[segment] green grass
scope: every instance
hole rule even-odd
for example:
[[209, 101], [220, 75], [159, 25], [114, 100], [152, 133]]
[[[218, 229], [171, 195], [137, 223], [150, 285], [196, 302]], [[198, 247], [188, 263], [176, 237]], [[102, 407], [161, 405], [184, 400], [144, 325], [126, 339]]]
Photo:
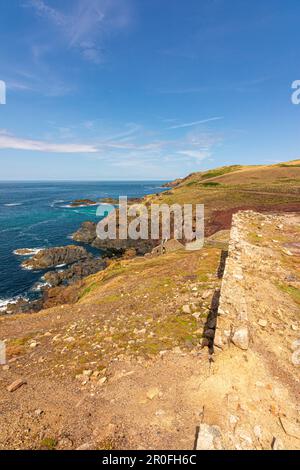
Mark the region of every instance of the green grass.
[[112, 295], [108, 295], [101, 297], [101, 300], [96, 303], [98, 304], [107, 303], [111, 303], [119, 301], [121, 298], [121, 296], [116, 294], [110, 294]]
[[215, 187], [220, 186], [220, 183], [216, 182], [207, 182], [200, 184], [204, 187]]
[[210, 171], [202, 175], [202, 179], [206, 179], [215, 178], [238, 170], [242, 168], [242, 166], [240, 165], [231, 165], [233, 166], [224, 167]]
[[95, 282], [93, 283], [89, 286], [84, 289], [80, 295], [79, 298], [80, 299], [84, 298], [85, 296], [89, 294], [94, 290], [97, 288], [98, 284], [99, 283]]
[[292, 165], [290, 164], [282, 163], [277, 166], [285, 168], [291, 168], [300, 167], [300, 164], [292, 164]]
[[46, 448], [48, 450], [55, 450], [55, 449], [57, 445], [57, 440], [56, 440], [52, 438], [44, 438], [41, 442], [40, 444], [42, 448]]
[[129, 272], [129, 271], [128, 267], [122, 266], [120, 262], [116, 262], [114, 266], [109, 268], [105, 274], [103, 278], [103, 281], [107, 281], [117, 276], [126, 272], [126, 271]]
[[291, 296], [294, 301], [298, 304], [300, 304], [300, 289], [289, 285], [280, 284], [278, 287], [280, 288], [280, 290], [286, 293]]

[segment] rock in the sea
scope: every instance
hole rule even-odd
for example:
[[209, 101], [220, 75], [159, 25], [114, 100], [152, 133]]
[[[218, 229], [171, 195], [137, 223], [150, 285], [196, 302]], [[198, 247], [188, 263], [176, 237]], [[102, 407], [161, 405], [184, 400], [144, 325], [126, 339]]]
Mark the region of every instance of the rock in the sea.
[[107, 263], [106, 260], [89, 257], [85, 260], [76, 262], [66, 269], [59, 271], [51, 271], [47, 272], [44, 276], [44, 280], [53, 287], [56, 287], [60, 285], [69, 285], [97, 272], [101, 271], [107, 267]]
[[28, 248], [23, 248], [21, 249], [16, 249], [14, 252], [15, 255], [22, 256], [30, 256], [34, 254], [35, 254], [35, 252], [39, 251], [38, 249], [36, 250]]
[[[117, 229], [116, 238], [114, 239], [107, 239], [103, 240], [97, 237], [96, 229], [98, 224], [88, 221], [83, 223], [79, 229], [72, 235], [73, 240], [83, 243], [89, 244], [95, 248], [100, 249], [111, 255], [122, 256], [128, 249], [135, 249], [137, 255], [144, 255], [152, 250], [157, 243], [157, 240], [153, 240], [149, 239], [145, 240], [140, 239], [134, 240], [128, 237], [127, 239], [120, 239], [118, 235], [119, 226]], [[114, 217], [113, 213], [106, 217], [108, 221], [110, 217]], [[118, 214], [118, 208], [115, 213]]]
[[72, 235], [73, 240], [77, 241], [78, 242], [90, 244], [95, 240], [97, 236], [96, 233], [96, 223], [89, 221], [87, 221], [83, 223], [82, 224], [78, 230]]
[[197, 442], [196, 450], [222, 450], [223, 446], [222, 443], [222, 435], [221, 430], [219, 426], [204, 424], [200, 424]]
[[51, 248], [44, 249], [40, 251], [31, 258], [23, 262], [22, 265], [25, 268], [38, 270], [43, 269], [60, 266], [61, 265], [70, 264], [80, 260], [86, 259], [90, 256], [86, 249], [80, 246], [72, 245], [67, 246]]
[[31, 313], [36, 312], [42, 309], [42, 299], [35, 300], [30, 302], [28, 300], [24, 299], [20, 299], [16, 302], [8, 303], [6, 307], [6, 311], [2, 313], [8, 315], [10, 315], [20, 313]]
[[249, 331], [247, 327], [240, 327], [238, 328], [237, 328], [233, 335], [232, 339], [233, 344], [239, 348], [243, 350], [248, 350], [249, 346]]
[[95, 205], [97, 204], [96, 202], [89, 199], [80, 199], [73, 201], [70, 205], [72, 206], [70, 207], [74, 207], [87, 206]]

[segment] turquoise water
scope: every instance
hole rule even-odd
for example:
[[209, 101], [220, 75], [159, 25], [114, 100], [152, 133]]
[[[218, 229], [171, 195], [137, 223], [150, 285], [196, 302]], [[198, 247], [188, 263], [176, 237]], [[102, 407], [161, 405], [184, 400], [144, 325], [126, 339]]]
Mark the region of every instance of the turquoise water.
[[31, 298], [37, 295], [33, 287], [39, 281], [43, 273], [25, 270], [20, 267], [23, 258], [14, 254], [14, 250], [22, 248], [39, 248], [65, 245], [73, 243], [69, 237], [79, 226], [85, 220], [97, 221], [96, 212], [97, 206], [73, 208], [68, 207], [69, 203], [76, 199], [87, 198], [94, 200], [99, 198], [124, 196], [131, 197], [141, 197], [145, 195], [162, 191], [162, 182], [149, 181], [145, 182], [0, 182], [0, 309], [7, 300], [21, 296]]

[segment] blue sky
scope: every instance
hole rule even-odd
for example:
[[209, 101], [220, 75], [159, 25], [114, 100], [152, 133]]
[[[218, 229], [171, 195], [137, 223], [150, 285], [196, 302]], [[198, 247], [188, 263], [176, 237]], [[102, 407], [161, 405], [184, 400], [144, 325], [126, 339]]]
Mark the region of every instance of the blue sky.
[[299, 141], [300, 107], [291, 103], [292, 81], [300, 79], [299, 28], [300, 4], [298, 0], [98, 0], [0, 0], [0, 77], [7, 85], [7, 104], [0, 106], [0, 179], [72, 179], [76, 180], [157, 179], [170, 179], [208, 168], [230, 164], [264, 164], [298, 158], [300, 154]]

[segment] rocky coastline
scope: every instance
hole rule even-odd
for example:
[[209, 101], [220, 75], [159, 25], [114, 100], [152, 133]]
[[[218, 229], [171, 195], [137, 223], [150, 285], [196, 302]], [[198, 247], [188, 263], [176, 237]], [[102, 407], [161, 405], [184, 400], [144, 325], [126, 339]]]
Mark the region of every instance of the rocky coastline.
[[100, 203], [89, 199], [76, 199], [78, 200], [74, 200], [70, 205], [70, 207], [84, 207], [91, 206], [99, 204]]
[[[107, 268], [111, 259], [118, 258], [128, 259], [138, 256], [148, 256], [160, 247], [161, 240], [143, 239], [134, 240], [129, 238], [124, 240], [119, 237], [119, 227], [117, 223], [117, 233], [115, 239], [100, 239], [96, 234], [97, 223], [90, 221], [85, 221], [70, 237], [76, 244], [58, 247], [31, 249], [27, 248], [15, 249], [14, 254], [22, 257], [21, 268], [36, 271], [41, 271], [41, 278], [39, 283], [32, 289], [40, 292], [38, 297], [31, 300], [23, 298], [13, 300], [7, 304], [0, 314], [33, 313], [52, 306], [73, 302], [74, 290], [68, 288], [76, 283], [80, 284], [83, 279]], [[101, 203], [86, 199], [79, 199], [72, 202], [69, 206], [76, 207], [100, 204]], [[118, 221], [118, 200], [113, 198], [106, 198], [101, 200], [102, 204], [110, 204], [116, 206], [116, 213]], [[130, 198], [127, 203], [131, 204], [148, 203], [141, 198]], [[99, 251], [99, 256], [91, 254], [88, 248]]]
[[[78, 244], [66, 245], [68, 246], [34, 249], [24, 248], [14, 250], [15, 255], [22, 257], [21, 268], [36, 271], [41, 271], [41, 280], [33, 289], [39, 291], [39, 297], [32, 300], [22, 298], [8, 302], [5, 308], [0, 313], [2, 315], [9, 315], [21, 313], [34, 313], [53, 306], [74, 302], [79, 299], [74, 298], [74, 289], [69, 288], [76, 283], [80, 288], [80, 283], [84, 278], [106, 269], [110, 262], [110, 259], [117, 258], [127, 259], [148, 254], [160, 243], [156, 240], [134, 240], [128, 239], [102, 240], [97, 237], [96, 229], [97, 225], [95, 222], [87, 221], [82, 223], [76, 232], [71, 235], [72, 240]], [[82, 245], [86, 245], [99, 251], [99, 257], [92, 254]], [[141, 202], [137, 198], [132, 203]], [[111, 204], [116, 201], [110, 200]]]
[[110, 239], [102, 240], [97, 237], [96, 228], [98, 224], [88, 221], [83, 223], [77, 231], [72, 235], [72, 239], [77, 242], [87, 244], [104, 252], [109, 257], [121, 257], [125, 254], [127, 250], [135, 250], [136, 255], [143, 256], [151, 251], [159, 242], [156, 240], [133, 240], [129, 239], [123, 240], [118, 237], [118, 232], [116, 239]]
[[36, 298], [32, 300], [21, 298], [7, 303], [6, 308], [2, 310], [1, 314], [4, 315], [20, 313], [33, 313], [49, 307], [53, 305], [58, 305], [67, 300], [67, 296], [63, 295], [63, 291], [68, 292], [68, 287], [79, 282], [84, 278], [103, 270], [108, 266], [108, 258], [99, 257], [95, 257], [82, 246], [78, 245], [67, 245], [69, 246], [47, 248], [38, 250], [24, 249], [16, 250], [14, 254], [28, 258], [21, 263], [22, 268], [42, 272], [41, 281], [32, 289], [40, 291], [40, 295]]

